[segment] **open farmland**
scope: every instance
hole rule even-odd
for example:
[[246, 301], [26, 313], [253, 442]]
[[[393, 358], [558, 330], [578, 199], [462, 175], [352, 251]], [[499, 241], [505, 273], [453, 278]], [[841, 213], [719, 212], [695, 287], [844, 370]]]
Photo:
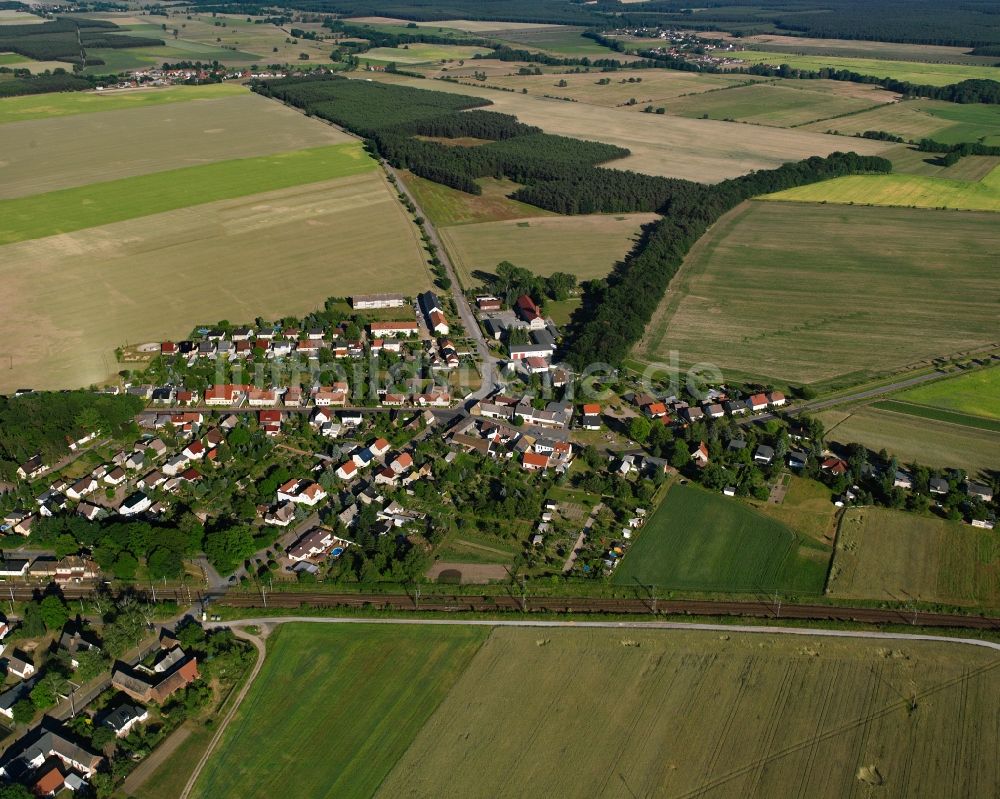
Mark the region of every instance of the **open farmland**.
[[[526, 88], [529, 95], [538, 96], [547, 94], [559, 97], [568, 97], [583, 103], [612, 107], [625, 105], [631, 98], [636, 98], [638, 107], [673, 100], [689, 94], [697, 94], [717, 89], [735, 86], [762, 79], [746, 76], [693, 73], [671, 70], [642, 69], [638, 70], [621, 70], [610, 73], [589, 72], [585, 73], [560, 73], [537, 75], [521, 75], [511, 74], [490, 77], [489, 84], [513, 89], [519, 93]], [[517, 72], [513, 65], [507, 64], [508, 72]], [[602, 79], [611, 81], [606, 84], [599, 83]], [[558, 86], [562, 80], [567, 86]]]
[[358, 142], [213, 163], [154, 173], [0, 201], [0, 245], [64, 233], [200, 204], [372, 171], [377, 167]]
[[[192, 796], [223, 799], [247, 796], [248, 785], [253, 796], [363, 798], [371, 796], [462, 673], [489, 630], [470, 626], [428, 630], [418, 627], [301, 624], [283, 626], [268, 643], [268, 652], [263, 669], [196, 785]], [[288, 701], [300, 693], [305, 685], [312, 701]]]
[[[7, 199], [216, 162], [352, 142], [352, 138], [332, 126], [321, 124], [283, 105], [249, 93], [218, 97], [198, 91], [186, 96], [185, 89], [168, 89], [169, 102], [151, 104], [138, 98], [158, 96], [151, 92], [136, 92], [137, 107], [120, 108], [126, 97], [110, 96], [110, 111], [0, 124], [0, 199]], [[0, 99], [0, 116], [8, 102], [40, 112], [47, 106], [62, 109], [82, 106], [89, 109], [105, 98], [92, 95], [49, 95], [44, 98]], [[189, 95], [192, 100], [173, 102]], [[249, 128], [255, 135], [245, 135]]]
[[955, 377], [912, 388], [901, 393], [893, 395], [893, 399], [1000, 421], [1000, 366], [978, 370]]
[[[688, 119], [667, 115], [639, 114], [623, 109], [610, 109], [578, 102], [567, 102], [440, 81], [428, 86], [426, 80], [381, 74], [377, 79], [414, 87], [484, 97], [494, 102], [490, 110], [516, 115], [521, 122], [539, 126], [549, 133], [599, 141], [630, 149], [631, 156], [603, 165], [608, 167], [710, 183], [741, 175], [753, 170], [774, 168], [786, 162], [814, 155], [825, 155], [845, 148], [843, 138], [808, 132], [740, 125], [712, 120]], [[850, 149], [860, 154], [877, 155], [888, 149], [886, 143], [860, 139], [852, 141]]]
[[675, 485], [641, 531], [615, 572], [613, 582], [617, 585], [637, 587], [654, 586], [661, 591], [672, 588], [723, 592], [782, 591], [806, 594], [821, 592], [829, 557], [828, 547], [800, 538], [788, 527], [750, 508], [741, 502], [694, 486]]
[[584, 56], [599, 57], [611, 57], [614, 53], [610, 49], [582, 35], [585, 29], [580, 27], [566, 26], [549, 26], [543, 27], [514, 29], [510, 28], [494, 35], [499, 36], [506, 43], [520, 49], [539, 50], [558, 56], [580, 57]]
[[217, 319], [248, 320], [309, 312], [322, 305], [324, 297], [366, 291], [397, 291], [414, 294], [431, 283], [416, 231], [382, 174], [373, 170], [362, 174], [192, 207], [0, 247], [0, 277], [7, 296], [20, 312], [0, 317], [0, 391], [10, 391], [22, 385], [53, 389], [101, 381], [117, 369], [112, 351], [119, 345], [186, 335], [194, 323]]
[[419, 43], [397, 48], [385, 47], [372, 48], [361, 55], [362, 60], [377, 63], [395, 63], [403, 65], [411, 65], [452, 60], [472, 59], [477, 55], [485, 55], [491, 53], [489, 49], [467, 46], [424, 44]]
[[971, 181], [897, 173], [882, 175], [852, 175], [799, 187], [763, 196], [764, 200], [829, 203], [855, 205], [892, 206], [914, 208], [941, 208], [978, 211], [1000, 211], [1000, 167], [995, 167], [979, 181]]
[[217, 99], [229, 96], [250, 94], [247, 88], [237, 83], [223, 83], [195, 86], [177, 86], [158, 88], [46, 94], [5, 98], [0, 101], [0, 123], [57, 117], [87, 113], [129, 109], [201, 99]]
[[891, 102], [897, 97], [877, 87], [830, 81], [787, 81], [780, 83], [763, 83], [679, 98], [668, 105], [667, 112], [688, 117], [707, 117], [713, 119], [728, 119], [755, 124], [782, 127], [796, 127], [819, 120], [850, 114]]
[[960, 523], [881, 508], [848, 509], [841, 524], [827, 593], [838, 598], [853, 599], [862, 598], [902, 602], [915, 601], [1000, 608], [1000, 546], [995, 533]]
[[638, 347], [637, 356], [648, 361], [664, 361], [669, 350], [678, 350], [683, 365], [703, 361], [717, 364], [730, 379], [745, 376], [797, 383], [850, 384], [933, 357], [986, 346], [996, 339], [996, 306], [995, 255], [1000, 249], [1000, 228], [994, 214], [790, 203], [749, 202], [723, 217], [692, 249]]
[[901, 462], [917, 462], [935, 468], [963, 468], [974, 474], [982, 470], [996, 469], [997, 454], [1000, 450], [1000, 433], [970, 427], [869, 406], [860, 406], [855, 408], [824, 411], [816, 415], [826, 427], [828, 441], [843, 443], [857, 442], [874, 451], [885, 449], [898, 457]]
[[658, 218], [652, 214], [629, 214], [537, 218], [463, 225], [440, 230], [450, 253], [454, 256], [460, 279], [466, 287], [479, 283], [473, 274], [479, 271], [492, 272], [498, 263], [506, 260], [544, 277], [556, 272], [568, 272], [577, 276], [580, 281], [605, 277], [617, 261], [621, 260], [633, 247], [642, 226]]
[[[375, 795], [389, 799], [565, 797], [767, 797], [804, 796], [826, 799], [880, 796], [990, 796], [1000, 790], [1000, 772], [995, 754], [1000, 736], [1000, 662], [992, 651], [933, 642], [891, 642], [737, 633], [592, 629], [500, 630], [495, 629]], [[289, 772], [310, 771], [307, 763]]]
[[[806, 129], [822, 132], [833, 130], [851, 136], [871, 130], [882, 130], [915, 142], [924, 137], [948, 143], [956, 143], [980, 141], [989, 145], [1000, 145], [1000, 107], [980, 104], [964, 105], [925, 99], [915, 99], [885, 105], [875, 109], [836, 119], [809, 124]], [[931, 153], [923, 157], [933, 157]]]
[[891, 78], [912, 83], [943, 86], [971, 79], [986, 79], [997, 80], [1000, 75], [1000, 69], [989, 65], [955, 64], [944, 64], [836, 56], [802, 55], [783, 53], [755, 51], [741, 51], [732, 55], [748, 64], [764, 63], [774, 65], [786, 64], [792, 68], [815, 71], [825, 68], [847, 70], [880, 78]]

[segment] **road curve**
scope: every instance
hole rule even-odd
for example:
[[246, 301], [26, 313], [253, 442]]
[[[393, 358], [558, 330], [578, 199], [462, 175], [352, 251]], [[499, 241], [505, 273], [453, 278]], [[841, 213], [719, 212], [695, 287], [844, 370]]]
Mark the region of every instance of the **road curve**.
[[385, 618], [371, 619], [351, 617], [315, 617], [281, 616], [283, 617], [242, 619], [206, 624], [208, 628], [239, 628], [250, 625], [297, 623], [418, 625], [456, 626], [461, 625], [499, 627], [645, 629], [660, 630], [695, 630], [732, 633], [773, 634], [878, 640], [927, 641], [976, 646], [1000, 651], [1000, 643], [975, 639], [958, 637], [872, 631], [857, 631], [771, 626], [733, 625], [660, 621], [573, 621], [520, 619], [512, 620]]

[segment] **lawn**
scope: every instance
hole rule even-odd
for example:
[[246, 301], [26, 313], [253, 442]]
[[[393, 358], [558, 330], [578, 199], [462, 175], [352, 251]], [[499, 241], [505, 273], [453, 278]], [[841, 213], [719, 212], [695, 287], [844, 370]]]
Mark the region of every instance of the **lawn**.
[[[381, 799], [588, 797], [814, 797], [820, 799], [873, 796], [993, 796], [1000, 790], [1000, 768], [995, 754], [1000, 743], [1000, 671], [995, 651], [933, 642], [858, 640], [727, 632], [501, 628], [493, 632], [375, 794]], [[288, 774], [292, 778], [313, 766], [305, 762]]]
[[1000, 546], [995, 533], [959, 523], [881, 508], [864, 508], [847, 510], [841, 525], [827, 593], [838, 598], [889, 600], [903, 602], [916, 601], [1000, 608]]
[[996, 420], [1000, 420], [1000, 367], [978, 369], [958, 376], [909, 389], [899, 394], [894, 395], [894, 399]]
[[6, 295], [20, 312], [0, 316], [0, 392], [9, 392], [21, 385], [52, 389], [90, 385], [118, 370], [112, 350], [124, 344], [183, 337], [198, 322], [227, 318], [234, 322], [306, 313], [322, 306], [324, 298], [361, 292], [396, 291], [412, 295], [430, 287], [431, 279], [416, 228], [380, 172], [371, 170], [358, 175], [190, 207], [0, 248], [0, 277]]
[[478, 284], [477, 272], [491, 273], [499, 263], [505, 260], [544, 276], [557, 272], [568, 272], [577, 276], [579, 281], [605, 277], [611, 270], [633, 247], [641, 226], [658, 218], [652, 214], [560, 216], [473, 224], [445, 228], [440, 231], [446, 247], [454, 259], [459, 278], [466, 287]]
[[[682, 97], [667, 104], [667, 112], [687, 117], [707, 117], [713, 119], [729, 119], [756, 124], [788, 128], [857, 112], [890, 102], [894, 96], [873, 86], [864, 86], [864, 91], [858, 92], [854, 84], [819, 81], [787, 81], [780, 84], [764, 83]], [[856, 90], [849, 93], [833, 90], [830, 85], [834, 88], [851, 87]]]
[[967, 181], [908, 174], [864, 175], [846, 176], [766, 195], [760, 198], [766, 200], [922, 208], [945, 208], [957, 210], [1000, 211], [1000, 167], [996, 167], [980, 181]]
[[359, 174], [376, 169], [374, 161], [365, 153], [360, 143], [350, 143], [242, 159], [237, 159], [143, 175], [0, 201], [0, 245], [60, 234], [176, 209]]
[[401, 174], [406, 186], [413, 194], [421, 208], [435, 226], [442, 226], [486, 222], [542, 216], [553, 216], [552, 212], [511, 199], [507, 196], [520, 186], [505, 179], [483, 178], [478, 181], [483, 189], [482, 195], [474, 195], [417, 176], [403, 169]]
[[393, 62], [404, 65], [423, 64], [433, 62], [472, 59], [477, 55], [487, 55], [493, 51], [478, 47], [451, 45], [411, 44], [406, 46], [396, 48], [386, 47], [373, 48], [360, 55], [363, 60], [381, 63], [389, 63]]
[[831, 491], [820, 482], [795, 475], [788, 475], [788, 489], [783, 501], [779, 504], [766, 502], [750, 501], [754, 508], [780, 522], [799, 534], [823, 542], [830, 542], [834, 535], [837, 510], [832, 501]]
[[[371, 78], [412, 86], [488, 98], [494, 103], [490, 110], [516, 115], [523, 123], [540, 126], [548, 133], [604, 142], [630, 149], [631, 156], [603, 165], [614, 169], [630, 169], [645, 173], [712, 183], [760, 169], [772, 169], [786, 162], [845, 149], [844, 139], [807, 131], [740, 125], [713, 120], [690, 119], [669, 115], [644, 114], [623, 108], [608, 108], [581, 102], [569, 102], [440, 81], [428, 87], [427, 80], [398, 76], [373, 74]], [[880, 154], [891, 146], [883, 142], [859, 139], [851, 141], [850, 149], [861, 154]], [[595, 73], [589, 76], [596, 80], [601, 76]]]
[[665, 499], [642, 530], [614, 574], [613, 583], [625, 586], [656, 586], [658, 590], [679, 589], [726, 592], [781, 591], [807, 595], [821, 592], [827, 569], [825, 548], [817, 544], [808, 545], [786, 526], [750, 508], [741, 502], [694, 486], [676, 485], [671, 488]]
[[0, 124], [11, 122], [115, 110], [121, 110], [201, 99], [215, 99], [228, 96], [248, 94], [248, 90], [237, 82], [196, 86], [178, 86], [137, 90], [120, 90], [101, 92], [71, 92], [4, 98], [0, 100]]
[[[85, 108], [97, 110], [106, 98], [113, 110], [0, 124], [0, 198], [7, 199], [179, 168], [357, 141], [337, 129], [262, 96], [243, 92], [235, 96], [195, 95], [186, 102], [173, 101], [184, 96], [168, 88], [170, 102], [149, 104], [140, 98], [157, 96], [153, 90], [108, 97], [93, 95], [46, 95], [46, 99], [14, 98], [33, 101], [25, 105], [40, 111], [49, 104], [65, 110], [69, 99], [80, 97]], [[120, 107], [125, 102], [138, 102], [136, 107]]]
[[997, 466], [997, 454], [1000, 450], [1000, 433], [993, 432], [868, 406], [862, 406], [850, 409], [823, 411], [817, 415], [827, 428], [827, 440], [844, 444], [857, 442], [874, 451], [885, 449], [905, 463], [915, 461], [930, 467], [941, 468], [949, 467], [967, 469], [973, 476], [981, 470], [995, 470]]
[[987, 346], [995, 340], [997, 300], [994, 254], [1000, 249], [1000, 227], [994, 214], [912, 209], [789, 203], [748, 202], [722, 218], [692, 249], [636, 350], [638, 359], [664, 362], [675, 349], [682, 364], [716, 363], [728, 378], [755, 377], [781, 382], [812, 383], [823, 389], [856, 384], [934, 357]]
[[1000, 75], [1000, 71], [995, 67], [985, 65], [953, 64], [941, 64], [836, 56], [803, 55], [757, 51], [742, 51], [732, 55], [748, 64], [765, 63], [775, 65], [786, 64], [793, 68], [816, 71], [824, 68], [846, 70], [882, 78], [892, 78], [913, 83], [943, 86], [971, 79], [997, 80]]
[[304, 624], [283, 626], [268, 642], [268, 654], [261, 672], [196, 785], [192, 796], [222, 799], [252, 795], [347, 799], [372, 795], [441, 702], [482, 643], [489, 630], [475, 627], [426, 628], [422, 627]]

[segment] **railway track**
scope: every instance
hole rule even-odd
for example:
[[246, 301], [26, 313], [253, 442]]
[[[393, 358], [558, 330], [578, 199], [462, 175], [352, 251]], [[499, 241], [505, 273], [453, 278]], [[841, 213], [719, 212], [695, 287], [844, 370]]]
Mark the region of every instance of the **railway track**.
[[798, 604], [775, 605], [764, 601], [729, 602], [700, 600], [660, 600], [633, 598], [520, 597], [514, 596], [431, 596], [419, 598], [405, 594], [387, 595], [365, 594], [291, 593], [254, 594], [230, 592], [217, 600], [218, 604], [233, 607], [297, 608], [303, 605], [314, 607], [375, 608], [403, 611], [456, 612], [527, 612], [664, 615], [721, 616], [822, 621], [846, 621], [879, 625], [887, 624], [1000, 631], [1000, 618], [906, 610]]

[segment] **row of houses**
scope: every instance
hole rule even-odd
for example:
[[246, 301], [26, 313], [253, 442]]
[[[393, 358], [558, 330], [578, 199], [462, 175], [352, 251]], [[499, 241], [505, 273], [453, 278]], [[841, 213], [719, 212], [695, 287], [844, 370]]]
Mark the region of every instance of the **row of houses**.
[[519, 421], [524, 424], [538, 427], [564, 429], [570, 424], [573, 416], [573, 406], [567, 402], [550, 402], [542, 409], [535, 408], [529, 395], [517, 398], [497, 393], [475, 404], [470, 410], [471, 415], [508, 422]]
[[458, 422], [448, 433], [449, 443], [459, 449], [497, 459], [518, 458], [523, 470], [537, 472], [552, 469], [559, 473], [565, 472], [571, 464], [575, 453], [566, 431], [519, 427], [504, 419], [473, 415]]
[[779, 408], [787, 404], [787, 400], [784, 394], [778, 391], [756, 393], [744, 399], [728, 399], [720, 392], [714, 391], [715, 396], [701, 405], [691, 405], [674, 397], [661, 400], [646, 394], [635, 394], [634, 402], [646, 417], [668, 424], [676, 420], [688, 424], [708, 419], [717, 419], [727, 415], [736, 416]]

